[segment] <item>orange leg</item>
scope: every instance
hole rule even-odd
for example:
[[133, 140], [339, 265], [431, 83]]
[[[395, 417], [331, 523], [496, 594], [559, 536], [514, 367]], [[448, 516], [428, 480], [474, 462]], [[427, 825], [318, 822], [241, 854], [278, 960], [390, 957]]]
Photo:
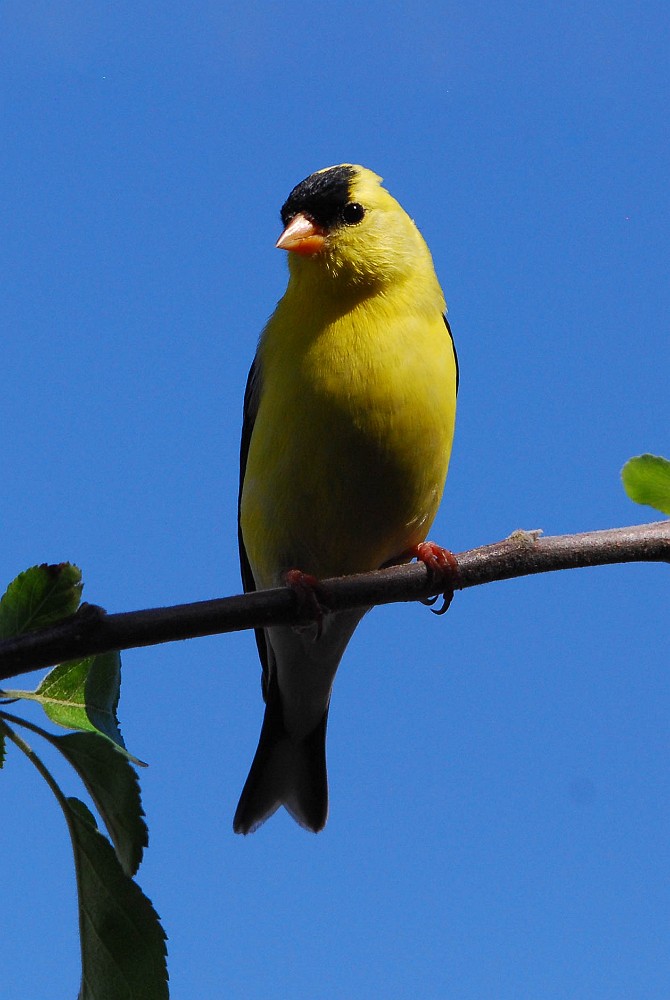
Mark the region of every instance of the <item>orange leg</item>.
[[[458, 585], [458, 563], [453, 553], [449, 550], [430, 541], [425, 541], [413, 547], [409, 552], [419, 561], [423, 562], [427, 569], [432, 582], [444, 585], [445, 589], [442, 594], [443, 604], [439, 609], [431, 608], [434, 614], [443, 615], [448, 609], [454, 596], [454, 592]], [[427, 598], [423, 603], [430, 605], [436, 603], [439, 594], [432, 598]]]
[[321, 638], [323, 627], [324, 609], [318, 598], [317, 592], [318, 582], [317, 578], [298, 569], [294, 568], [283, 572], [282, 578], [286, 586], [293, 591], [296, 596], [299, 611], [308, 618], [315, 621], [317, 626], [317, 639]]

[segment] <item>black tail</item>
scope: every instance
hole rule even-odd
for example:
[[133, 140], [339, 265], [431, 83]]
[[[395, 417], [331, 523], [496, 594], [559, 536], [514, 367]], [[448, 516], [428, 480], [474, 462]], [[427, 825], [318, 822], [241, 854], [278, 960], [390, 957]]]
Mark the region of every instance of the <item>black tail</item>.
[[234, 817], [233, 828], [236, 833], [251, 834], [282, 805], [299, 824], [310, 831], [317, 832], [325, 827], [328, 811], [328, 796], [325, 747], [328, 709], [315, 729], [304, 738], [296, 740], [287, 733], [284, 726], [281, 699], [277, 685], [270, 683], [264, 719], [257, 750]]

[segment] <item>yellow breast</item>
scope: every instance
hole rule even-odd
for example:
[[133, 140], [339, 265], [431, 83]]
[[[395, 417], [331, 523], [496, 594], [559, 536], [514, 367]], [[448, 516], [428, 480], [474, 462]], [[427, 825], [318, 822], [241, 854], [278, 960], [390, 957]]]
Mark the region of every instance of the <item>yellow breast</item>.
[[285, 297], [267, 328], [259, 347], [262, 387], [242, 491], [241, 520], [243, 538], [258, 587], [276, 585], [285, 569], [296, 567], [321, 577], [375, 569], [425, 538], [441, 500], [453, 437], [456, 397], [456, 372], [453, 346], [438, 309], [429, 312], [380, 297], [364, 300], [341, 314], [315, 318], [307, 303], [298, 304]]

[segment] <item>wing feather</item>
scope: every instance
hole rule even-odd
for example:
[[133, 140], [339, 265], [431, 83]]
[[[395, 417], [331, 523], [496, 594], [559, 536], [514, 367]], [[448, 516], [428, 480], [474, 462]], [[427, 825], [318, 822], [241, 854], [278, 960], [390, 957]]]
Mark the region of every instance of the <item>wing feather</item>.
[[451, 340], [454, 356], [454, 360], [456, 372], [456, 393], [458, 393], [460, 375], [459, 370], [459, 363], [452, 330], [448, 321], [446, 312], [443, 317], [447, 331]]
[[[238, 546], [242, 581], [245, 593], [257, 590], [242, 534], [240, 513], [243, 486], [250, 444], [258, 408], [261, 389], [261, 373], [260, 364], [256, 355], [250, 369], [245, 390], [243, 412], [243, 422], [240, 449], [240, 469], [238, 499]], [[265, 631], [258, 627], [255, 631], [255, 637], [263, 672], [262, 687], [264, 698], [267, 690], [269, 673], [269, 651]]]

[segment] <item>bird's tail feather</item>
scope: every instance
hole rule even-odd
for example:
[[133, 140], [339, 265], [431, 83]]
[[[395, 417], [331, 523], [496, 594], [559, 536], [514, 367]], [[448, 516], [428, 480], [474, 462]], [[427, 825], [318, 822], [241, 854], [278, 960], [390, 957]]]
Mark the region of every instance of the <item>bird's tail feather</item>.
[[275, 684], [271, 684], [268, 693], [265, 714], [258, 747], [234, 817], [233, 828], [236, 833], [251, 834], [282, 805], [302, 827], [317, 833], [325, 826], [328, 810], [328, 797], [325, 746], [328, 709], [315, 729], [302, 739], [292, 739], [284, 727], [280, 694]]

